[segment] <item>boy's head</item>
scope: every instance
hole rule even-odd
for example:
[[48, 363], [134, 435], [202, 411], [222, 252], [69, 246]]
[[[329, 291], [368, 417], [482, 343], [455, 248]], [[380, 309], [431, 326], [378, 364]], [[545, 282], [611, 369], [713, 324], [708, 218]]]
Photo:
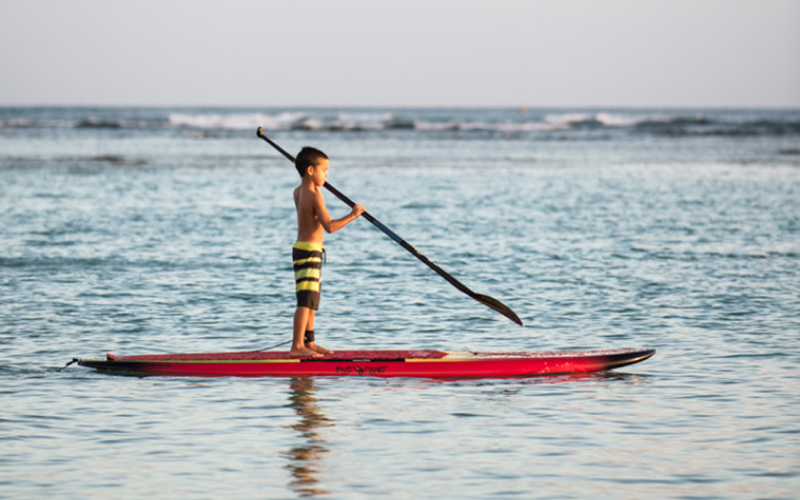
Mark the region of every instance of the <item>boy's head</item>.
[[295, 166], [300, 176], [302, 177], [306, 175], [308, 171], [308, 167], [317, 167], [322, 159], [328, 159], [328, 156], [323, 152], [315, 148], [306, 146], [300, 151], [296, 157]]

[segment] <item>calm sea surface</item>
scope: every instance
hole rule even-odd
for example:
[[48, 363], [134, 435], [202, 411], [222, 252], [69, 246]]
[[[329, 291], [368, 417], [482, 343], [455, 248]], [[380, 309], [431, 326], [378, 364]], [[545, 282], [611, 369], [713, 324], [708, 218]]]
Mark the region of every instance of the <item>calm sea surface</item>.
[[[615, 110], [390, 109], [0, 108], [0, 499], [116, 499], [449, 498], [590, 499], [797, 499], [800, 481], [800, 111]], [[324, 295], [316, 326], [318, 342], [332, 349], [548, 350], [641, 347], [658, 349], [654, 359], [615, 372], [586, 376], [444, 382], [409, 379], [331, 378], [303, 379], [213, 379], [117, 377], [63, 364], [77, 356], [260, 349], [289, 339], [294, 303], [290, 250], [296, 233], [291, 191], [299, 180], [291, 164], [254, 135], [257, 125], [291, 153], [312, 144], [331, 156], [330, 182], [472, 289], [501, 299], [524, 319], [524, 329], [461, 294], [363, 219], [328, 237]], [[348, 210], [330, 194], [327, 202], [335, 218]]]

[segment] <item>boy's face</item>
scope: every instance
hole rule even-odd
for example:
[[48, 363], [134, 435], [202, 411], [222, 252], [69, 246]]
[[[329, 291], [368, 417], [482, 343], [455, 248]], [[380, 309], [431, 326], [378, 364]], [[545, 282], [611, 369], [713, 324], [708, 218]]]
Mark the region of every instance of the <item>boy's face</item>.
[[314, 183], [319, 186], [323, 186], [326, 181], [328, 175], [329, 161], [328, 159], [320, 159], [318, 164], [315, 166], [308, 166], [308, 173], [311, 177]]

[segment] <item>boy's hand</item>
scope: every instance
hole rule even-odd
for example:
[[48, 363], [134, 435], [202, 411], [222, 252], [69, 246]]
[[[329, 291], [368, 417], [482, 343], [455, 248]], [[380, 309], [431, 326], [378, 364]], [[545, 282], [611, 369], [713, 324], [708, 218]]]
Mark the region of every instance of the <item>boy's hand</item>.
[[364, 207], [360, 204], [355, 204], [352, 209], [350, 214], [356, 218], [358, 217], [366, 211]]

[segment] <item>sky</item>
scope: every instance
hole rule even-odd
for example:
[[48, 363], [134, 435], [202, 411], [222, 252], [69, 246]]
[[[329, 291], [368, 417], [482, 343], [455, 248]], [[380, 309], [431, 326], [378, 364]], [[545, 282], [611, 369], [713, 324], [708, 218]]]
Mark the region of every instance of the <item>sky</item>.
[[800, 108], [800, 0], [195, 0], [1, 0], [0, 11], [0, 105], [38, 105], [377, 106], [680, 107], [759, 107]]

